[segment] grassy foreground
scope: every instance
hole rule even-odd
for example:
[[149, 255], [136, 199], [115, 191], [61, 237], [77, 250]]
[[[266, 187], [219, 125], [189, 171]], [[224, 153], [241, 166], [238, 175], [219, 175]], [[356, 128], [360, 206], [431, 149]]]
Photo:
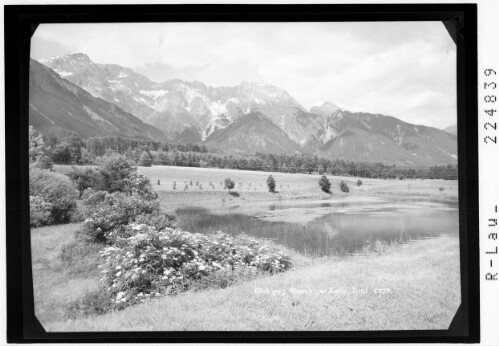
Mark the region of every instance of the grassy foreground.
[[75, 300], [86, 292], [94, 290], [98, 287], [100, 272], [97, 266], [98, 256], [87, 256], [73, 266], [69, 266], [61, 261], [60, 256], [62, 247], [73, 239], [73, 232], [82, 224], [78, 223], [44, 227], [31, 229], [31, 248], [35, 313], [41, 323], [52, 321], [59, 321], [65, 319], [65, 312], [69, 303]]
[[[83, 291], [88, 274], [81, 274], [72, 281], [68, 270], [45, 263], [51, 255], [57, 253], [56, 235], [42, 244], [36, 241], [51, 229], [61, 237], [61, 230], [53, 226], [34, 230], [33, 261], [37, 315], [47, 331], [135, 331], [158, 330], [379, 330], [402, 329], [447, 329], [460, 303], [459, 239], [450, 237], [443, 237], [418, 241], [391, 248], [383, 254], [371, 253], [365, 256], [358, 256], [323, 259], [306, 262], [288, 272], [240, 284], [223, 289], [182, 294], [178, 296], [162, 298], [117, 312], [75, 320], [66, 320], [60, 316], [50, 314], [47, 310], [64, 304], [72, 298], [63, 294], [77, 295]], [[98, 276], [94, 276], [90, 286], [96, 285]], [[47, 276], [54, 270], [59, 276], [53, 277]]]

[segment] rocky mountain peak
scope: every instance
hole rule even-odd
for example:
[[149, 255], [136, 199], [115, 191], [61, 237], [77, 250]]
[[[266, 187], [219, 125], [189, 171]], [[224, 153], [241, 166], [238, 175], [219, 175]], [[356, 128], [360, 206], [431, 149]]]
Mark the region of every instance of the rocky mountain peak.
[[[61, 76], [92, 94], [114, 104], [145, 122], [159, 128], [172, 140], [208, 141], [221, 150], [229, 141], [243, 152], [245, 144], [259, 150], [280, 151], [294, 143], [302, 151], [334, 157], [340, 156], [346, 159], [369, 161], [389, 162], [391, 157], [398, 157], [393, 161], [414, 164], [443, 162], [452, 164], [456, 159], [456, 138], [441, 130], [412, 125], [391, 117], [348, 110], [330, 100], [312, 107], [308, 111], [283, 88], [268, 84], [246, 81], [234, 86], [208, 86], [198, 81], [185, 81], [178, 78], [156, 83], [128, 68], [112, 64], [95, 64], [84, 54], [80, 53], [43, 60], [44, 64], [51, 68]], [[387, 150], [398, 155], [381, 155], [377, 150]], [[253, 142], [244, 139], [245, 134], [251, 137]], [[272, 136], [279, 139], [273, 141]]]
[[330, 101], [326, 101], [321, 105], [311, 107], [309, 111], [311, 113], [325, 116], [329, 116], [334, 114], [340, 111], [343, 111], [343, 109], [334, 103]]

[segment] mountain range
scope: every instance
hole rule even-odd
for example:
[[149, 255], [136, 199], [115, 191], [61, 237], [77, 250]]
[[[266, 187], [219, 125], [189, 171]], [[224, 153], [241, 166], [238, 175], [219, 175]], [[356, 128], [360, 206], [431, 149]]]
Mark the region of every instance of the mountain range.
[[135, 117], [147, 128], [147, 136], [160, 137], [152, 128], [160, 129], [168, 139], [196, 143], [203, 143], [212, 150], [223, 152], [247, 154], [256, 152], [295, 153], [308, 153], [334, 159], [407, 165], [457, 164], [457, 136], [440, 129], [407, 123], [391, 116], [349, 111], [329, 102], [307, 109], [298, 102], [285, 90], [276, 86], [247, 82], [231, 87], [212, 87], [197, 81], [189, 82], [178, 79], [168, 80], [160, 83], [154, 82], [130, 69], [112, 64], [97, 64], [84, 54], [78, 53], [39, 61], [56, 72], [65, 83], [88, 93], [83, 103], [89, 101], [93, 103], [103, 102], [125, 114]]
[[165, 139], [164, 133], [155, 127], [145, 123], [134, 116], [124, 111], [114, 104], [95, 97], [86, 91], [63, 78], [49, 68], [31, 59], [30, 64], [29, 97], [29, 123], [45, 134], [52, 133], [58, 135], [62, 135], [70, 131], [76, 132], [80, 137], [85, 138], [99, 136], [118, 136], [161, 141]]

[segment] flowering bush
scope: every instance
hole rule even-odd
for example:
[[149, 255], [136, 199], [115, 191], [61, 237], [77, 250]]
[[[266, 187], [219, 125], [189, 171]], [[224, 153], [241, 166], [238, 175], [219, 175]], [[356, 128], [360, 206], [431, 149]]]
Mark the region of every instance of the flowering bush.
[[53, 224], [53, 219], [52, 214], [53, 204], [45, 201], [43, 197], [35, 196], [30, 196], [30, 227], [37, 227], [47, 225]]
[[284, 271], [290, 268], [292, 264], [289, 257], [277, 250], [271, 244], [262, 244], [252, 238], [245, 235], [234, 237], [221, 232], [211, 235], [194, 234], [177, 229], [166, 228], [163, 232], [159, 232], [152, 226], [137, 224], [125, 225], [126, 232], [121, 232], [128, 237], [117, 237], [114, 244], [105, 248], [101, 254], [105, 261], [101, 266], [103, 276], [101, 282], [105, 289], [110, 292], [113, 300], [114, 308], [119, 309], [153, 297], [174, 294], [189, 289], [190, 283], [217, 273], [219, 270], [230, 271], [246, 268], [254, 272], [262, 272], [275, 273]]
[[104, 197], [101, 193], [91, 202], [87, 201], [86, 219], [81, 229], [79, 234], [88, 241], [113, 243], [112, 238], [124, 231], [124, 226], [134, 221], [137, 216], [144, 214], [159, 213], [159, 200], [145, 200], [137, 196], [127, 196], [122, 193], [105, 194]]

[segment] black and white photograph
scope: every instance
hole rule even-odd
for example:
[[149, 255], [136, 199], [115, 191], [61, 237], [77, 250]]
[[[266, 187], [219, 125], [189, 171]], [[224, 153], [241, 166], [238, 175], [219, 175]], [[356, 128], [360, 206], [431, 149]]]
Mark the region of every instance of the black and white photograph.
[[29, 75], [29, 226], [35, 316], [47, 332], [209, 331], [343, 331], [448, 330], [462, 302], [459, 212], [457, 114], [457, 46], [443, 21], [263, 22], [195, 22], [45, 23], [38, 26], [31, 39]]

